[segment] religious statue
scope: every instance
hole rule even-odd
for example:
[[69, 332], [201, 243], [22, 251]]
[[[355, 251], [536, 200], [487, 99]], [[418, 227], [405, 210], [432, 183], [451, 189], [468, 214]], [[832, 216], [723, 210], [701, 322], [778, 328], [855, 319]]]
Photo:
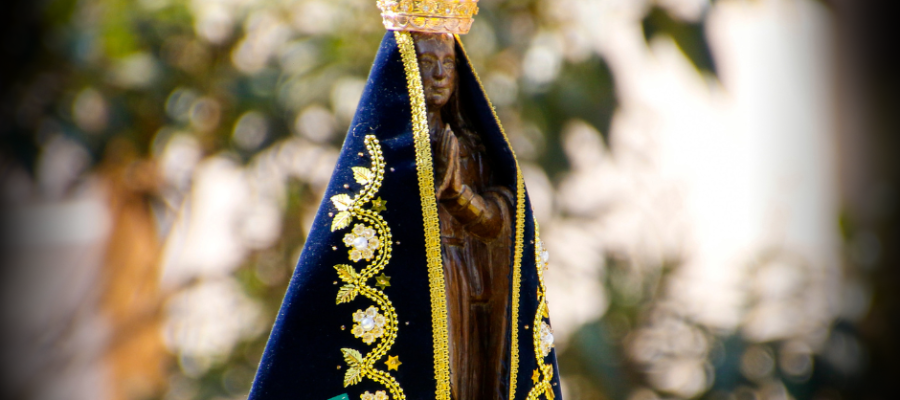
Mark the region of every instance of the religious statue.
[[490, 161], [485, 156], [480, 137], [466, 120], [456, 92], [456, 73], [455, 40], [452, 35], [437, 33], [413, 33], [426, 102], [428, 126], [434, 155], [436, 191], [440, 224], [442, 257], [447, 298], [451, 381], [454, 399], [496, 399], [504, 396], [501, 384], [508, 358], [504, 352], [507, 336], [509, 293], [509, 266], [515, 197], [510, 189], [493, 184]]
[[548, 259], [515, 156], [458, 37], [468, 32], [477, 11], [477, 0], [377, 0], [387, 32], [383, 40], [331, 180], [308, 237], [259, 366], [249, 399], [382, 400], [423, 399], [454, 400], [556, 399], [561, 395], [543, 277]]

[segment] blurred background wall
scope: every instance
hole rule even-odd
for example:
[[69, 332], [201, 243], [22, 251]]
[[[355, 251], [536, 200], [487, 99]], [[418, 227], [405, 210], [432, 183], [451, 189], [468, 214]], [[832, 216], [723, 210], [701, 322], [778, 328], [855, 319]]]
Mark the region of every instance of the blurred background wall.
[[[552, 262], [547, 286], [566, 399], [716, 399], [886, 399], [895, 397], [899, 357], [897, 246], [898, 157], [894, 153], [900, 106], [894, 44], [896, 17], [884, 1], [810, 0], [481, 0], [477, 22], [463, 40], [516, 150]], [[16, 399], [245, 399], [265, 342], [353, 114], [384, 29], [373, 0], [42, 0], [3, 3], [0, 132], [0, 194], [3, 242], [0, 314], [3, 394]]]

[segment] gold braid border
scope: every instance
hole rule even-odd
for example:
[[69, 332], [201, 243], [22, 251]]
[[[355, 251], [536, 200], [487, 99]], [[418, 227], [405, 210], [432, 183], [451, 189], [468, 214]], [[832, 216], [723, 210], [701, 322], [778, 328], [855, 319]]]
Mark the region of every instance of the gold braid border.
[[440, 231], [434, 187], [433, 168], [423, 89], [413, 41], [409, 33], [401, 30], [394, 33], [403, 61], [412, 111], [412, 123], [416, 155], [416, 165], [424, 223], [426, 254], [431, 298], [434, 353], [435, 377], [437, 383], [436, 400], [451, 400], [446, 296], [440, 242]]
[[511, 331], [510, 389], [509, 400], [514, 399], [517, 382], [517, 375], [519, 363], [518, 338], [518, 326], [519, 304], [521, 281], [521, 264], [524, 245], [525, 199], [525, 185], [523, 176], [511, 144], [504, 130], [494, 107], [487, 96], [483, 85], [469, 58], [465, 53], [464, 47], [459, 35], [454, 35], [463, 53], [478, 84], [488, 103], [497, 124], [511, 152], [516, 163], [517, 180], [516, 221], [514, 263], [513, 267]]
[[331, 201], [339, 212], [333, 217], [331, 231], [346, 229], [354, 219], [363, 222], [366, 227], [373, 225], [381, 244], [372, 262], [358, 272], [349, 264], [339, 264], [334, 266], [339, 278], [345, 283], [338, 291], [336, 304], [350, 303], [359, 295], [374, 301], [382, 312], [385, 320], [384, 330], [375, 349], [364, 356], [357, 350], [343, 347], [341, 351], [348, 366], [344, 380], [345, 387], [359, 383], [365, 377], [380, 383], [388, 388], [394, 400], [404, 400], [406, 396], [398, 381], [388, 373], [375, 368], [375, 363], [387, 354], [397, 338], [398, 326], [398, 317], [395, 309], [385, 293], [368, 285], [367, 281], [386, 267], [391, 257], [392, 247], [392, 237], [390, 229], [385, 220], [375, 209], [367, 209], [362, 206], [370, 202], [381, 186], [384, 176], [385, 163], [379, 142], [375, 136], [367, 135], [364, 140], [366, 147], [371, 159], [371, 167], [352, 167], [354, 176], [358, 183], [364, 186], [362, 191], [353, 198], [346, 194], [338, 194], [331, 197]]

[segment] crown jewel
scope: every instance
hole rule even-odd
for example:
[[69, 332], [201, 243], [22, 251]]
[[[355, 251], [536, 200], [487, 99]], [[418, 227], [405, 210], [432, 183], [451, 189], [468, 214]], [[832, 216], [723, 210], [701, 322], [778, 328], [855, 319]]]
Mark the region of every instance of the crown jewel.
[[463, 34], [468, 32], [472, 24], [474, 15], [478, 13], [477, 0], [378, 0], [377, 4], [382, 12], [383, 22], [386, 29], [393, 30]]

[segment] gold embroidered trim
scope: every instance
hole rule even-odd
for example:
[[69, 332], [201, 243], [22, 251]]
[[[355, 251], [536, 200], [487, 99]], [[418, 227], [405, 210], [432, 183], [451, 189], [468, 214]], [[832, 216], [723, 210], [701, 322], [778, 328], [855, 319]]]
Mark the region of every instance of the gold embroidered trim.
[[[483, 85], [469, 58], [465, 56], [474, 77], [486, 99], [503, 137], [516, 163], [517, 187], [516, 221], [515, 246], [512, 289], [513, 291], [511, 321], [511, 344], [510, 389], [509, 399], [514, 399], [517, 381], [517, 376], [519, 360], [518, 347], [518, 321], [521, 278], [521, 263], [524, 245], [525, 199], [525, 186], [523, 176], [511, 144], [504, 130], [494, 107], [487, 96]], [[465, 55], [465, 50], [459, 35], [454, 35], [457, 42]]]
[[434, 187], [433, 168], [423, 89], [413, 41], [408, 32], [395, 31], [394, 35], [400, 51], [406, 76], [412, 111], [412, 123], [416, 155], [416, 165], [424, 223], [426, 254], [431, 298], [435, 377], [437, 383], [436, 400], [450, 400], [450, 382], [447, 313], [447, 309], [440, 241], [440, 231]]
[[552, 363], [544, 363], [545, 358], [549, 355], [550, 349], [553, 345], [551, 336], [549, 342], [544, 340], [546, 334], [550, 327], [543, 319], [549, 317], [546, 299], [546, 288], [544, 282], [543, 275], [546, 268], [547, 259], [542, 241], [540, 240], [539, 227], [535, 220], [535, 265], [539, 282], [538, 293], [538, 305], [533, 324], [533, 341], [535, 356], [538, 366], [534, 373], [535, 384], [528, 394], [527, 400], [536, 400], [542, 395], [546, 395], [546, 399], [553, 400], [554, 396], [551, 384], [554, 372]]
[[525, 189], [523, 177], [517, 162], [517, 200], [516, 223], [516, 242], [514, 259], [513, 282], [512, 316], [513, 325], [511, 329], [512, 333], [511, 354], [511, 360], [510, 399], [514, 399], [516, 384], [516, 379], [519, 361], [518, 344], [518, 323], [520, 291], [521, 281], [521, 263], [524, 246], [524, 237]]
[[357, 350], [343, 347], [341, 351], [348, 366], [344, 379], [344, 387], [359, 383], [366, 377], [386, 386], [394, 400], [406, 399], [404, 392], [395, 378], [385, 371], [375, 369], [374, 364], [384, 356], [396, 341], [398, 329], [398, 319], [395, 308], [383, 292], [368, 285], [367, 281], [386, 267], [391, 256], [392, 240], [390, 229], [384, 219], [377, 210], [363, 208], [380, 189], [384, 176], [384, 160], [379, 142], [374, 135], [368, 135], [363, 139], [371, 160], [371, 167], [352, 167], [354, 178], [364, 189], [353, 198], [346, 194], [339, 194], [331, 197], [331, 201], [339, 212], [333, 218], [331, 230], [335, 231], [347, 228], [354, 219], [361, 221], [344, 238], [344, 242], [350, 249], [348, 256], [354, 262], [364, 259], [368, 262], [375, 259], [358, 273], [352, 265], [340, 264], [335, 266], [338, 276], [345, 284], [338, 290], [336, 304], [349, 303], [360, 295], [374, 301], [378, 306], [370, 306], [365, 312], [358, 310], [353, 317], [355, 324], [352, 333], [369, 345], [377, 341], [375, 348], [364, 356]]

